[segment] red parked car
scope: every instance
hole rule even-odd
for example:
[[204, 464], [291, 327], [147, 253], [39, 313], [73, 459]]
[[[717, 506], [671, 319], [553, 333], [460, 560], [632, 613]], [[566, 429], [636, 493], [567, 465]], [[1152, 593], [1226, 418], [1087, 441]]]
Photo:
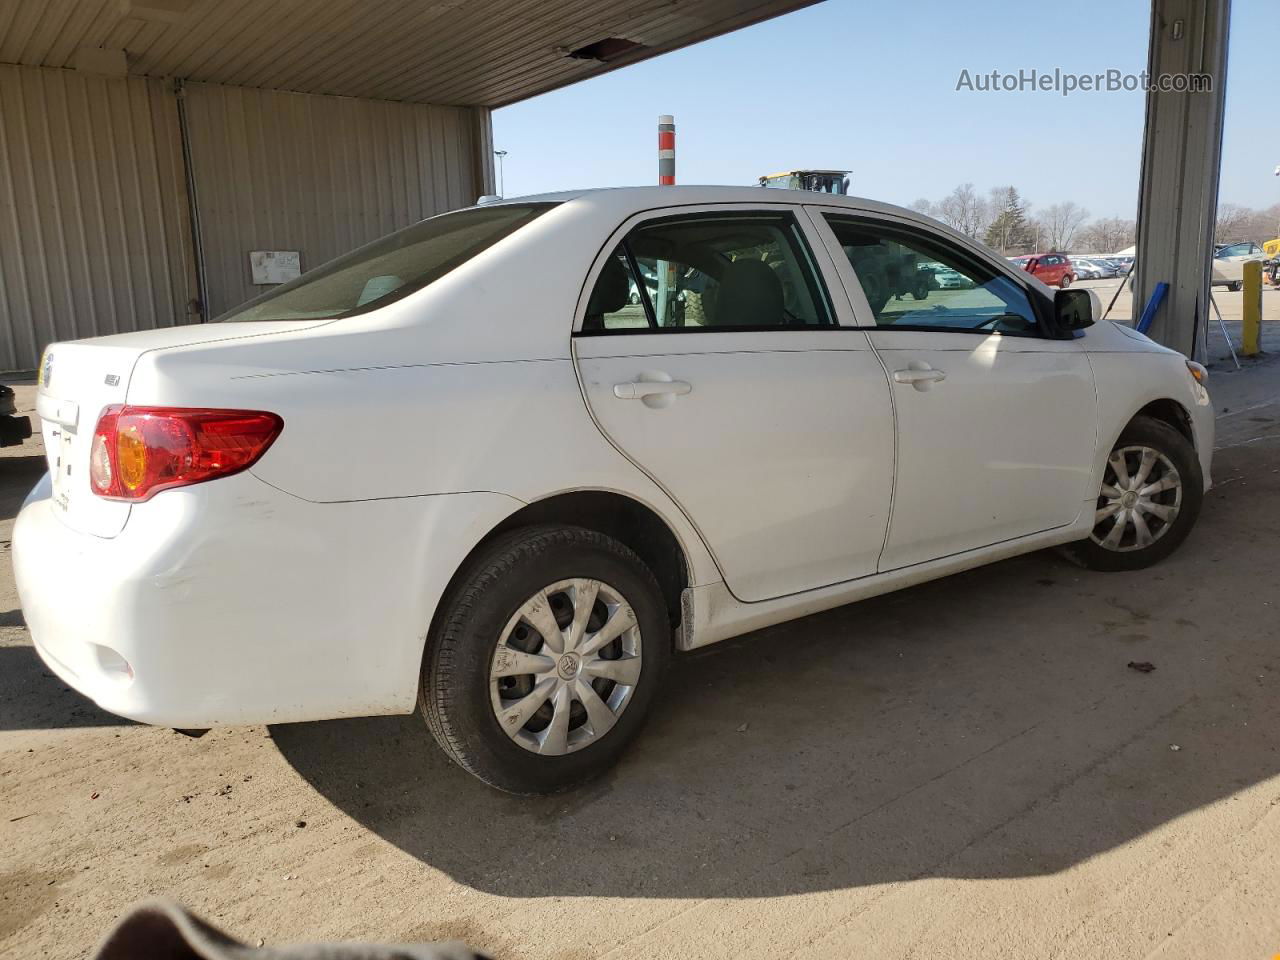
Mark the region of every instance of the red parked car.
[[1065, 288], [1077, 279], [1075, 267], [1067, 255], [1055, 253], [1042, 253], [1010, 258], [1025, 270], [1031, 273], [1047, 285]]

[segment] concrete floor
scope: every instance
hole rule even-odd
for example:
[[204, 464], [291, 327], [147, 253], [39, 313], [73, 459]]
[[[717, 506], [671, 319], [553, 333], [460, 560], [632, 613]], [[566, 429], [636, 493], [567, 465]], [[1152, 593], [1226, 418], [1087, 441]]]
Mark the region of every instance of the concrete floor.
[[[81, 957], [128, 904], [154, 893], [173, 896], [247, 941], [463, 939], [501, 958], [672, 957], [1265, 957], [1280, 951], [1280, 574], [1280, 363], [1252, 362], [1244, 373], [1215, 372], [1211, 384], [1221, 421], [1215, 480], [1198, 527], [1176, 556], [1143, 574], [1090, 574], [1051, 553], [1035, 554], [755, 634], [678, 660], [654, 721], [615, 773], [577, 794], [519, 800], [492, 792], [443, 760], [417, 716], [213, 731], [200, 741], [111, 718], [52, 678], [31, 650], [6, 565], [0, 592], [0, 957]], [[6, 552], [15, 509], [42, 469], [36, 443], [0, 459], [0, 539]], [[1149, 675], [1125, 667], [1130, 660], [1155, 663]]]

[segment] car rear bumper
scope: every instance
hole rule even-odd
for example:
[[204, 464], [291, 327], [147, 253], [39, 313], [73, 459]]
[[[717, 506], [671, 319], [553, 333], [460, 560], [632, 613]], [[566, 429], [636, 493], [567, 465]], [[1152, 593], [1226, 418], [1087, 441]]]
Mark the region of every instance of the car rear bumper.
[[414, 708], [424, 638], [435, 606], [453, 570], [480, 537], [521, 503], [497, 494], [467, 494], [319, 505], [292, 497], [247, 474], [161, 494], [134, 509], [121, 534], [108, 540], [72, 529], [63, 522], [43, 480], [18, 514], [13, 537], [13, 560], [19, 595], [36, 650], [54, 673], [109, 712], [147, 723], [184, 728], [243, 723], [270, 723], [407, 712]]

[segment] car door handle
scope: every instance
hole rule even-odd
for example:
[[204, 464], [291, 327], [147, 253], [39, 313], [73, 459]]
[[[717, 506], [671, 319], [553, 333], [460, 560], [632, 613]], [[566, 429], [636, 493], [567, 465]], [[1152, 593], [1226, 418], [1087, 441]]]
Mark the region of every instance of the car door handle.
[[894, 371], [892, 375], [895, 382], [902, 384], [909, 384], [921, 391], [927, 391], [933, 383], [942, 381], [946, 379], [946, 373], [941, 370], [934, 369], [922, 363], [918, 365], [914, 364], [907, 369]]
[[648, 397], [683, 395], [690, 394], [692, 387], [687, 381], [634, 381], [617, 384], [613, 388], [615, 396], [620, 399], [641, 399]]

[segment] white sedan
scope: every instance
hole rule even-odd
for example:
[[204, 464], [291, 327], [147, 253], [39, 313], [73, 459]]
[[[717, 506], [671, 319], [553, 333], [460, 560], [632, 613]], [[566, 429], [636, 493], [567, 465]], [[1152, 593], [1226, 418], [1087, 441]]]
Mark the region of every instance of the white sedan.
[[[1093, 322], [1096, 294], [1052, 289], [968, 238], [908, 210], [831, 194], [679, 186], [588, 191], [498, 202], [432, 218], [320, 267], [213, 322], [50, 346], [37, 398], [50, 467], [18, 516], [12, 544], [20, 597], [36, 648], [54, 673], [113, 713], [180, 729], [421, 711], [442, 748], [466, 769], [503, 790], [561, 790], [603, 770], [640, 730], [672, 653], [1039, 548], [1066, 544], [1090, 567], [1126, 571], [1160, 561], [1189, 534], [1207, 487], [1214, 426], [1202, 367], [1123, 326]], [[925, 301], [863, 293], [898, 289], [919, 262], [936, 262], [967, 279], [963, 289], [932, 290]]]
[[1243, 286], [1244, 264], [1253, 261], [1261, 261], [1265, 259], [1265, 254], [1262, 248], [1251, 241], [1222, 246], [1216, 249], [1211, 264], [1211, 286], [1225, 286], [1232, 292], [1239, 291]]

